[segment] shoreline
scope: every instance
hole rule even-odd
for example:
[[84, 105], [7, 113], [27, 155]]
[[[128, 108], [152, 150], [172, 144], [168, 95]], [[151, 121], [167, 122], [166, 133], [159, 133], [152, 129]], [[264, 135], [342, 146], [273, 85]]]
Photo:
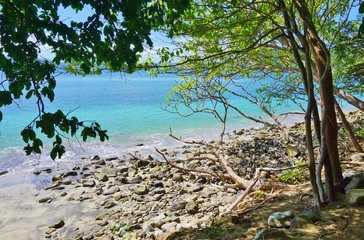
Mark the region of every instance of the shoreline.
[[[31, 170], [27, 172], [35, 182], [24, 183], [0, 187], [0, 211], [4, 213], [0, 217], [0, 238], [5, 240], [20, 239], [108, 239], [119, 236], [128, 237], [132, 239], [166, 239], [175, 231], [191, 231], [208, 226], [214, 218], [226, 210], [241, 192], [233, 189], [223, 189], [221, 181], [192, 173], [187, 173], [171, 167], [164, 163], [161, 156], [157, 157], [145, 151], [140, 151], [135, 159], [132, 155], [112, 156], [106, 157], [99, 155], [85, 157], [59, 165], [63, 160], [55, 162], [54, 169], [40, 169], [35, 176]], [[287, 126], [290, 136], [296, 139], [294, 143], [286, 142], [282, 137], [282, 132], [276, 129], [262, 128], [253, 128], [230, 132], [225, 138], [226, 144], [226, 153], [229, 157], [229, 164], [245, 179], [252, 179], [255, 169], [261, 166], [274, 167], [291, 166], [293, 162], [305, 160], [304, 142], [299, 122]], [[158, 148], [170, 159], [185, 159], [195, 156], [210, 156], [214, 153], [206, 147], [192, 145], [178, 144], [178, 146], [170, 147], [162, 145]], [[298, 154], [287, 155], [286, 147], [293, 144], [297, 147]], [[20, 179], [15, 174], [0, 176], [0, 182], [6, 177], [13, 178], [14, 183]], [[210, 162], [204, 161], [196, 169], [213, 167]], [[138, 150], [155, 149], [150, 146], [141, 145]], [[277, 179], [276, 175], [272, 174], [268, 178]], [[250, 231], [253, 239], [256, 230]]]
[[[219, 187], [221, 183], [217, 182], [211, 185], [209, 180], [196, 174], [189, 174], [170, 167], [165, 163], [161, 162], [162, 156], [157, 157], [145, 151], [149, 146], [139, 146], [138, 159], [134, 159], [131, 155], [126, 155], [106, 158], [100, 155], [87, 157], [65, 164], [68, 168], [55, 164], [55, 170], [50, 168], [42, 169], [35, 176], [32, 171], [28, 171], [33, 181], [27, 184], [16, 184], [0, 188], [0, 210], [7, 212], [0, 217], [0, 225], [1, 239], [35, 239], [68, 237], [75, 240], [80, 234], [85, 239], [97, 239], [114, 234], [116, 227], [118, 234], [133, 234], [134, 239], [149, 239], [157, 237], [164, 239], [172, 232], [178, 230], [191, 230], [206, 226], [210, 220], [220, 213], [233, 202], [238, 192], [232, 189], [223, 190]], [[257, 129], [252, 128], [231, 132], [224, 138], [230, 147], [239, 142], [266, 144], [264, 139], [271, 139], [280, 136], [279, 132], [263, 128]], [[170, 147], [162, 145], [158, 148], [171, 158], [186, 158], [202, 154], [212, 154], [202, 147], [184, 145], [174, 140], [179, 146]], [[256, 154], [252, 154], [251, 169], [257, 167], [254, 162]], [[244, 172], [247, 178], [252, 176], [253, 170]], [[120, 228], [120, 224], [134, 230], [130, 232], [124, 228]], [[16, 175], [8, 174], [9, 178], [14, 177], [14, 181], [19, 180]], [[18, 231], [17, 226], [27, 225], [22, 231]], [[277, 159], [277, 166], [283, 164], [281, 160]], [[264, 157], [265, 161], [272, 163], [271, 159]], [[257, 153], [264, 154], [262, 150], [256, 149]], [[7, 175], [6, 175], [0, 177], [1, 182]], [[276, 152], [273, 145], [269, 147]], [[239, 159], [235, 164], [241, 164]]]

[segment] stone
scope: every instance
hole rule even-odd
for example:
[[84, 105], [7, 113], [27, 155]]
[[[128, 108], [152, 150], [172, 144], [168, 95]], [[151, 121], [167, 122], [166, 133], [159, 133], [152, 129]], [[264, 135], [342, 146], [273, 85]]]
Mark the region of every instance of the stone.
[[137, 184], [142, 182], [143, 180], [141, 176], [140, 175], [136, 175], [138, 176], [132, 177], [127, 179], [129, 184]]
[[315, 210], [307, 210], [302, 212], [298, 215], [301, 217], [305, 217], [311, 221], [313, 223], [315, 223], [321, 220], [322, 219], [319, 211]]
[[360, 174], [360, 172], [356, 170], [352, 169], [348, 169], [344, 171], [343, 174], [342, 173], [344, 179], [349, 178], [349, 179], [356, 175]]
[[39, 203], [43, 203], [48, 202], [49, 203], [52, 199], [49, 197], [43, 197], [45, 198], [41, 198], [39, 201]]
[[115, 201], [119, 201], [122, 197], [122, 193], [121, 192], [118, 192], [114, 193], [113, 197]]
[[115, 186], [113, 186], [107, 189], [107, 190], [103, 192], [103, 195], [111, 195], [119, 191], [120, 190], [119, 187]]
[[364, 174], [360, 174], [353, 176], [353, 177], [347, 186], [345, 187], [345, 191], [347, 191], [351, 189], [359, 189], [364, 188]]
[[364, 189], [351, 189], [347, 191], [346, 190], [345, 196], [346, 200], [349, 205], [356, 206], [363, 206], [364, 204]]
[[52, 228], [48, 228], [45, 232], [45, 234], [49, 234], [48, 235], [56, 231], [57, 229], [53, 227]]
[[94, 187], [96, 184], [94, 180], [92, 179], [87, 180], [86, 182], [84, 182], [82, 186], [85, 187]]
[[103, 206], [108, 209], [113, 207], [117, 204], [116, 203], [110, 200], [105, 202], [104, 202]]
[[100, 173], [101, 174], [103, 174], [110, 178], [111, 177], [116, 177], [117, 175], [117, 170], [114, 168], [103, 168]]
[[96, 223], [100, 226], [103, 227], [107, 225], [108, 225], [108, 221], [107, 220], [103, 220], [103, 221]]
[[311, 220], [308, 217], [304, 216], [296, 216], [291, 222], [291, 229], [304, 228], [308, 225], [311, 224], [313, 224]]
[[299, 155], [300, 153], [299, 149], [296, 146], [292, 145], [287, 145], [286, 148], [285, 153], [286, 151], [286, 154], [290, 157], [295, 157]]
[[144, 160], [139, 160], [136, 162], [136, 166], [139, 167], [144, 167], [149, 165], [150, 163], [150, 161]]
[[177, 223], [175, 222], [169, 222], [171, 223], [166, 223], [161, 226], [162, 231], [167, 232], [174, 231], [172, 230], [176, 227]]
[[65, 224], [64, 220], [60, 219], [59, 219], [56, 223], [49, 226], [49, 228], [53, 228], [57, 229], [62, 228]]
[[52, 182], [54, 182], [62, 180], [62, 176], [63, 175], [59, 174], [52, 177]]
[[95, 175], [96, 179], [100, 181], [104, 182], [108, 181], [109, 178], [108, 177], [106, 174], [99, 173]]
[[182, 176], [179, 174], [174, 174], [171, 179], [173, 181], [178, 182], [182, 182], [183, 180]]
[[187, 213], [191, 214], [195, 214], [198, 210], [198, 206], [194, 201], [190, 201], [186, 204], [185, 208], [187, 212]]
[[148, 191], [146, 186], [141, 184], [134, 186], [133, 189], [134, 192], [139, 195], [143, 195], [147, 194]]
[[171, 210], [174, 211], [181, 210], [185, 208], [188, 202], [184, 200], [176, 200], [172, 202], [171, 205]]
[[270, 215], [268, 219], [268, 225], [271, 227], [279, 227], [277, 228], [286, 227], [290, 227], [291, 225], [291, 221], [295, 216], [293, 212], [291, 211], [287, 211], [285, 212], [277, 212]]
[[254, 240], [288, 240], [289, 238], [285, 232], [281, 230], [275, 228], [272, 228], [268, 229], [264, 229], [259, 231], [255, 236]]
[[364, 162], [364, 153], [357, 153], [353, 155], [351, 157], [352, 162]]
[[75, 176], [76, 176], [79, 174], [75, 171], [70, 171], [64, 174], [64, 178], [72, 176], [70, 177]]

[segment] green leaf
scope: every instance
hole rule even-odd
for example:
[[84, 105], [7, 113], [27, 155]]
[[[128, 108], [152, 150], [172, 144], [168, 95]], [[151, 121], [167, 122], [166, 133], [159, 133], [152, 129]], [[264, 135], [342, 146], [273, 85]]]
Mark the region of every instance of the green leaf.
[[9, 91], [0, 91], [0, 107], [4, 105], [10, 105], [12, 102], [11, 92]]
[[359, 9], [359, 13], [362, 14], [364, 13], [364, 3], [363, 1], [360, 5]]

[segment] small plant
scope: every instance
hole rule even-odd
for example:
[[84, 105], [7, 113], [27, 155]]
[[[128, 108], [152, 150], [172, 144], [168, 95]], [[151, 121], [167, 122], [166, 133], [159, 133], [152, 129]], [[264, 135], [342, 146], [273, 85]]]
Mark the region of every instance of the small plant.
[[135, 237], [136, 237], [134, 232], [132, 232], [132, 228], [128, 225], [125, 223], [120, 223], [111, 228], [112, 235], [114, 235], [110, 238], [113, 240], [122, 240], [135, 239]]
[[[291, 184], [297, 184], [300, 182], [302, 182], [308, 179], [308, 175], [304, 166], [299, 166], [293, 169], [294, 170], [287, 171], [280, 175], [279, 178], [280, 181], [283, 182]], [[296, 161], [296, 165], [302, 165], [305, 163], [302, 161]]]

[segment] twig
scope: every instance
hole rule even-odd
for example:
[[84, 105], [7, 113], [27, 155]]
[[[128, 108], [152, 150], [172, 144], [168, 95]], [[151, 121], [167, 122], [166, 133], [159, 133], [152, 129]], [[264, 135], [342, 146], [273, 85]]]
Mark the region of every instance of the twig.
[[225, 215], [231, 212], [234, 207], [249, 194], [257, 182], [258, 182], [259, 178], [257, 176], [252, 183], [247, 187], [243, 194], [236, 199], [227, 209], [224, 213], [221, 214], [224, 215]]

